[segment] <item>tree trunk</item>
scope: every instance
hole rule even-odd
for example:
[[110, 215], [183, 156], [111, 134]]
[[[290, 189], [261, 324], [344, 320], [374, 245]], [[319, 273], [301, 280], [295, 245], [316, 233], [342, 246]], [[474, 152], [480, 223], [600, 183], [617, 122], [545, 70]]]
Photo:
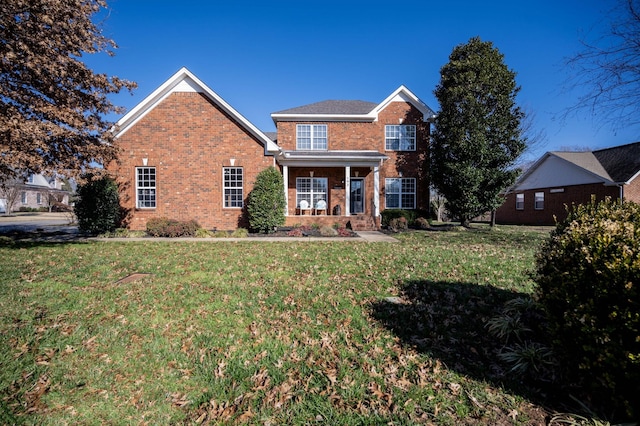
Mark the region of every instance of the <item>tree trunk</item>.
[[496, 210], [492, 210], [491, 213], [490, 227], [493, 228], [495, 226], [496, 218]]
[[470, 228], [470, 218], [466, 217], [462, 217], [464, 218], [461, 218], [461, 226], [465, 228]]

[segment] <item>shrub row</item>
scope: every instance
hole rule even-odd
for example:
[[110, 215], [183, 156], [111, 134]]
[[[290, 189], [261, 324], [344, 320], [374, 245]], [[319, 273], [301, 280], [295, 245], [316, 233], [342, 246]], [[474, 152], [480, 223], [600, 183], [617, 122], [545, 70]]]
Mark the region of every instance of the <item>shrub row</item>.
[[381, 212], [382, 217], [381, 222], [382, 226], [386, 227], [390, 226], [393, 219], [404, 218], [408, 227], [419, 227], [424, 229], [424, 222], [422, 221], [416, 224], [417, 219], [429, 217], [428, 212], [421, 210], [414, 210], [392, 209], [386, 209]]
[[153, 218], [148, 220], [146, 228], [147, 234], [154, 237], [168, 237], [172, 238], [179, 237], [195, 237], [198, 231], [201, 227], [195, 220], [185, 221], [181, 221], [165, 218]]

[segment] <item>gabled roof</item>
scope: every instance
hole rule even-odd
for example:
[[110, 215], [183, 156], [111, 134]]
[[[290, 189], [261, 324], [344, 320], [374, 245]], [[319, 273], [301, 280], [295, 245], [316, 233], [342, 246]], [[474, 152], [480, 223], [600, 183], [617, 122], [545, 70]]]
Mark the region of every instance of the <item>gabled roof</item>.
[[597, 159], [593, 152], [588, 151], [584, 152], [575, 152], [555, 151], [550, 153], [550, 154], [561, 158], [593, 174], [609, 181], [613, 181], [607, 171]]
[[224, 111], [249, 133], [251, 134], [262, 143], [265, 149], [265, 154], [278, 152], [279, 148], [274, 142], [248, 120], [226, 102], [220, 96], [207, 86], [185, 67], [183, 67], [166, 81], [152, 93], [132, 109], [116, 123], [113, 130], [116, 138], [121, 136], [161, 102], [173, 93], [180, 92], [195, 92], [204, 94], [208, 99], [219, 107]]
[[547, 152], [520, 176], [509, 192], [518, 190], [599, 182], [605, 185], [611, 185], [628, 184], [640, 174], [640, 142], [600, 150], [580, 152], [560, 151]]
[[289, 109], [272, 113], [271, 115], [274, 122], [283, 121], [371, 121], [377, 120], [378, 114], [387, 107], [389, 103], [397, 101], [409, 102], [421, 112], [422, 112], [424, 121], [430, 120], [434, 115], [434, 111], [425, 104], [408, 89], [404, 86], [401, 86], [379, 104], [370, 102], [355, 100], [328, 100]]
[[615, 182], [628, 183], [635, 178], [640, 171], [640, 142], [599, 150], [592, 152], [600, 163], [607, 171], [611, 177]]

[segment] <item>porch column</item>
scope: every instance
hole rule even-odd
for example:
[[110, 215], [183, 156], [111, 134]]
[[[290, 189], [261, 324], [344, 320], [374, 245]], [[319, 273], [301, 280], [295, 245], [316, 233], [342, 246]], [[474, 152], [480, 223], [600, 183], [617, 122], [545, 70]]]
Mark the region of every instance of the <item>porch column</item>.
[[350, 216], [350, 166], [345, 166], [345, 180], [344, 178], [345, 184], [345, 216]]
[[285, 216], [289, 216], [288, 199], [288, 167], [287, 165], [283, 165], [283, 180], [285, 203]]
[[374, 166], [373, 170], [374, 172], [374, 214], [376, 218], [380, 216], [380, 185], [379, 166]]

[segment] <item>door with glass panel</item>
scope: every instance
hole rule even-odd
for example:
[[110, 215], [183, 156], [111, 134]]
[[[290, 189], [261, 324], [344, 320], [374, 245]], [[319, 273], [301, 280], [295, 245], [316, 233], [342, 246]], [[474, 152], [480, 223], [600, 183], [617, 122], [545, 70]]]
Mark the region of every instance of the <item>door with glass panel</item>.
[[350, 213], [355, 214], [364, 213], [364, 200], [364, 179], [360, 178], [351, 178], [350, 182]]

